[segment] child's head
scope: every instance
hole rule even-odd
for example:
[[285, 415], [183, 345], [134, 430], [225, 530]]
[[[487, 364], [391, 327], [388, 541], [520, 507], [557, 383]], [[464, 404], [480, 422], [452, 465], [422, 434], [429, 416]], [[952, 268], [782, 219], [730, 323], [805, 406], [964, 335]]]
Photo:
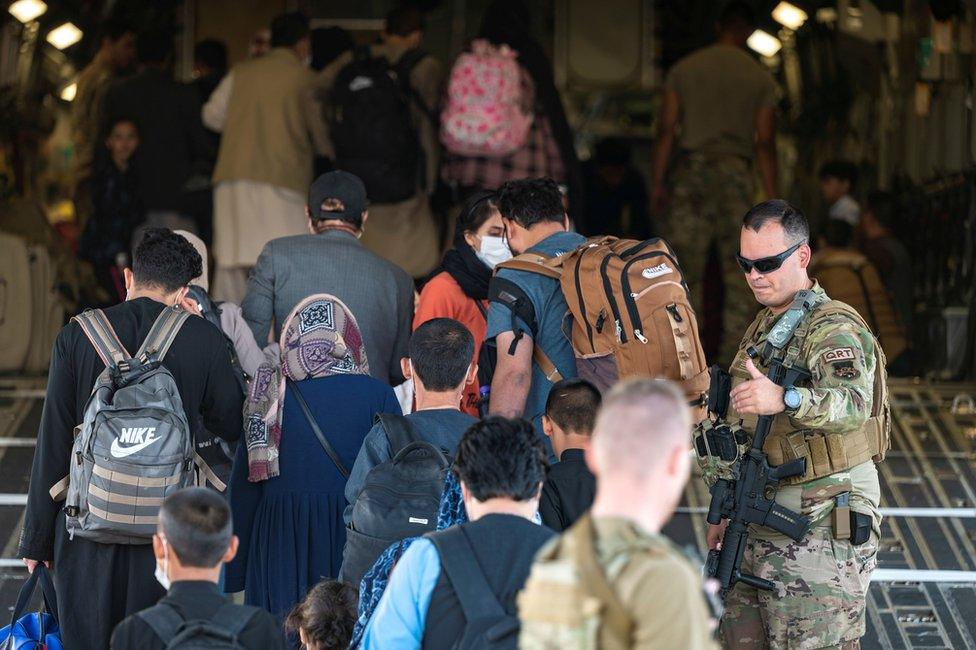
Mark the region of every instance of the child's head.
[[601, 395], [598, 389], [588, 381], [579, 378], [562, 380], [553, 385], [548, 396], [545, 413], [543, 417], [543, 429], [552, 442], [553, 450], [558, 457], [568, 448], [585, 448], [592, 431], [601, 400]]
[[139, 137], [138, 130], [134, 122], [128, 118], [121, 118], [113, 122], [109, 129], [105, 144], [113, 161], [117, 164], [122, 163], [127, 163], [139, 144]]
[[821, 192], [824, 200], [831, 204], [853, 191], [856, 184], [858, 174], [856, 165], [846, 160], [832, 160], [823, 164], [820, 169], [819, 176]]
[[285, 623], [287, 629], [300, 635], [301, 643], [309, 650], [325, 650], [344, 649], [348, 647], [357, 617], [358, 592], [347, 583], [334, 580], [323, 580], [311, 588], [304, 600], [297, 605], [289, 614]]

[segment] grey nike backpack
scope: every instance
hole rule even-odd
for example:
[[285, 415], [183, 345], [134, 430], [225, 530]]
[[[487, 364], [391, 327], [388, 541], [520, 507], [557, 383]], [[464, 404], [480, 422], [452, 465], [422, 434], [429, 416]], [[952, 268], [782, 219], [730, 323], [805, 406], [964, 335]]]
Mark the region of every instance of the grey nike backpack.
[[161, 362], [189, 314], [175, 307], [167, 307], [158, 317], [134, 358], [127, 353], [102, 310], [88, 310], [75, 318], [107, 367], [97, 379], [86, 405], [82, 424], [76, 427], [68, 476], [50, 489], [56, 501], [66, 488], [66, 524], [69, 534], [101, 543], [132, 544], [148, 543], [156, 530], [158, 515], [163, 499], [172, 492], [195, 483], [195, 455], [192, 435], [174, 377]]

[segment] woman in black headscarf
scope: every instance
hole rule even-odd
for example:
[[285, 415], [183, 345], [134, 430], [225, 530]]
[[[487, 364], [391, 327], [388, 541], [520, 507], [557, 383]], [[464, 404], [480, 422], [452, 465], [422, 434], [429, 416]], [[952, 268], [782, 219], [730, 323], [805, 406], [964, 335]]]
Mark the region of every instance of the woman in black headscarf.
[[467, 200], [458, 217], [453, 247], [445, 254], [442, 264], [425, 285], [420, 295], [413, 323], [414, 329], [430, 319], [442, 317], [457, 320], [470, 330], [475, 341], [474, 361], [479, 364], [479, 381], [466, 387], [461, 407], [463, 411], [478, 418], [480, 401], [480, 385], [488, 385], [494, 363], [481, 353], [487, 329], [487, 308], [488, 286], [494, 266], [512, 256], [503, 238], [504, 228], [492, 192], [483, 191], [474, 194]]

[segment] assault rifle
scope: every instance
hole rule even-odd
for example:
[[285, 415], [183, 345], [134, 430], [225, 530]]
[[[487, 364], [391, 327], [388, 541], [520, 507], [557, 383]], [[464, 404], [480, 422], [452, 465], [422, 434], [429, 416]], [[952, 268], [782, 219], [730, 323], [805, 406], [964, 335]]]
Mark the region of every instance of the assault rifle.
[[[768, 580], [740, 572], [747, 541], [749, 524], [763, 525], [799, 541], [806, 533], [810, 524], [809, 518], [778, 505], [774, 500], [776, 487], [781, 479], [802, 475], [806, 470], [806, 458], [799, 458], [772, 468], [763, 450], [764, 443], [770, 431], [774, 416], [759, 416], [751, 446], [742, 456], [733, 469], [734, 479], [718, 479], [711, 488], [711, 500], [706, 521], [716, 526], [723, 519], [729, 519], [720, 550], [710, 550], [705, 567], [707, 575], [718, 580], [723, 598], [739, 580], [757, 589], [774, 590], [774, 584]], [[802, 368], [784, 366], [780, 360], [772, 359], [768, 376], [778, 386], [789, 387], [810, 377], [809, 372]], [[752, 359], [760, 354], [751, 346], [747, 352]]]

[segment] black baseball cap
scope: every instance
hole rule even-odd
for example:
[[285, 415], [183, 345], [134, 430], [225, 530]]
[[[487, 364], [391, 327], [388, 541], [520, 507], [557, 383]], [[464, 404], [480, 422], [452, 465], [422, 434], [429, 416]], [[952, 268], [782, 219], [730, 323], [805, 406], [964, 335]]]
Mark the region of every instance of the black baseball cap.
[[[308, 196], [308, 206], [312, 220], [334, 219], [357, 223], [361, 221], [362, 213], [367, 209], [368, 201], [365, 187], [360, 178], [348, 172], [337, 170], [319, 176], [311, 185]], [[321, 207], [324, 201], [329, 199], [336, 199], [344, 205], [345, 209], [341, 211], [323, 211]]]

